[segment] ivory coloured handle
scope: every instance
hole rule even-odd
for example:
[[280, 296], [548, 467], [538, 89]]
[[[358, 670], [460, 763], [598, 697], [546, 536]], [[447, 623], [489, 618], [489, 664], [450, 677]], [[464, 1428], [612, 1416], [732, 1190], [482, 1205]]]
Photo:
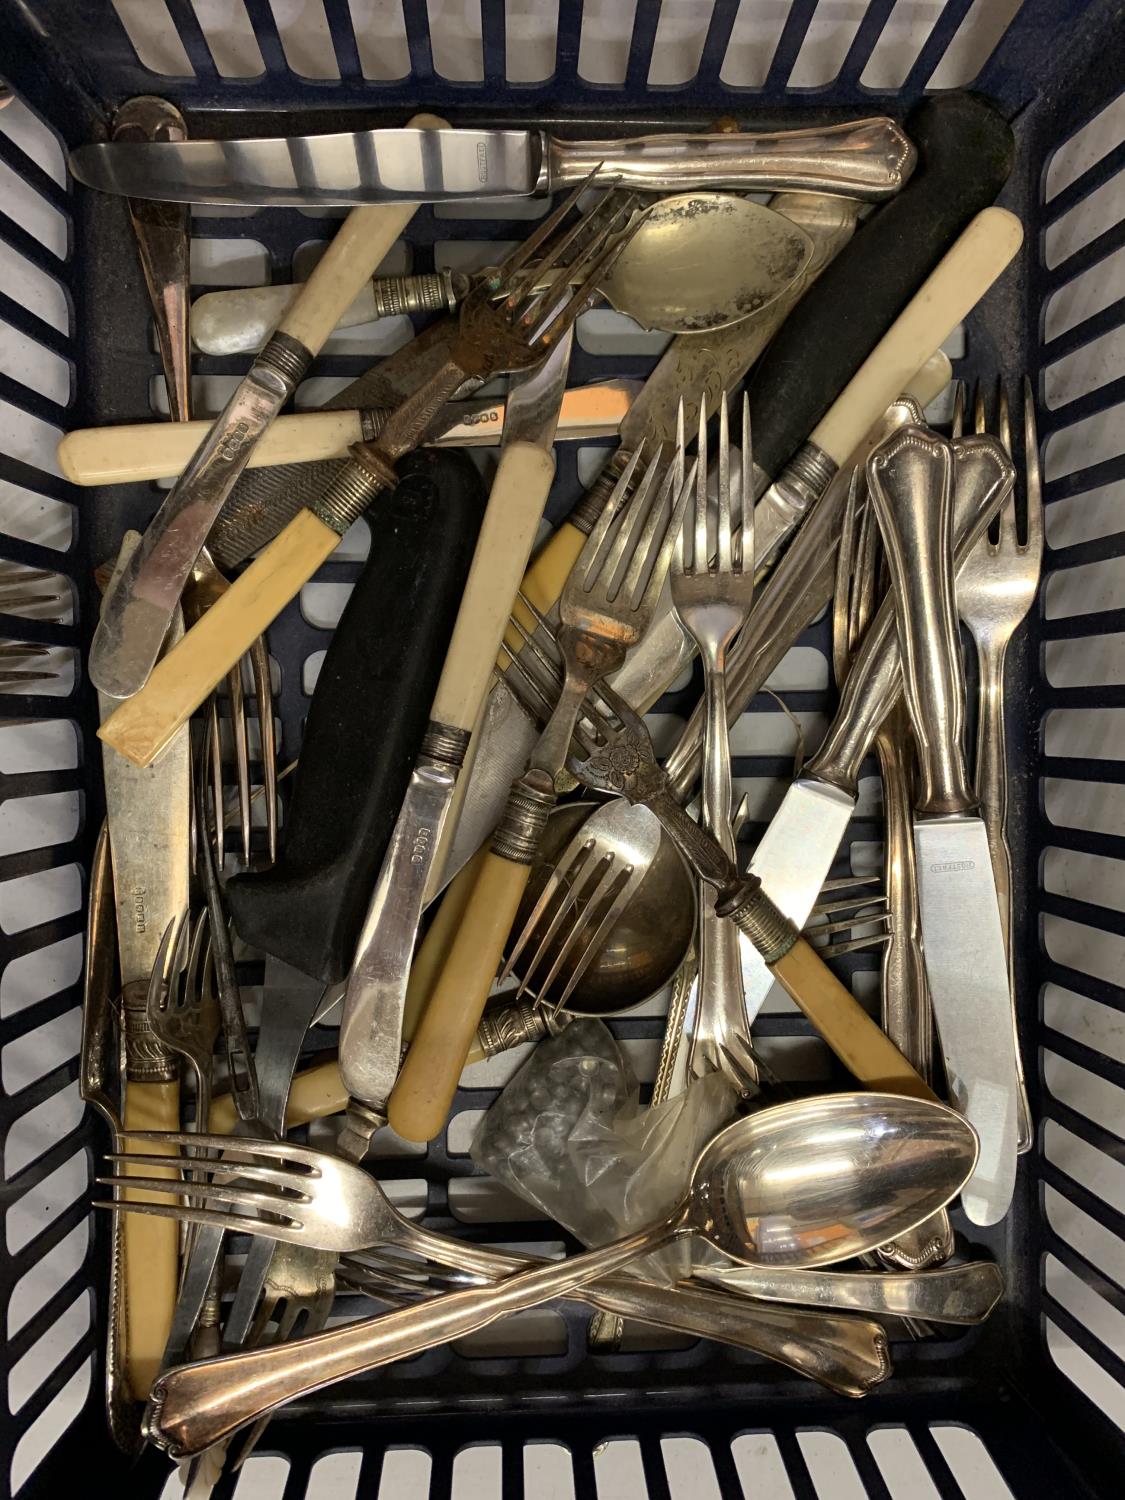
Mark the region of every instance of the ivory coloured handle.
[[[568, 521], [564, 521], [545, 543], [526, 570], [520, 590], [542, 614], [547, 614], [557, 604], [568, 577], [581, 552], [586, 540], [585, 534]], [[521, 600], [516, 599], [511, 613], [530, 633], [537, 627], [534, 617]], [[514, 625], [509, 625], [503, 637], [511, 650], [519, 652], [524, 640]], [[507, 666], [507, 657], [502, 655], [498, 663], [502, 671]]]
[[530, 865], [511, 862], [489, 851], [483, 862], [458, 932], [416, 1031], [388, 1103], [388, 1122], [406, 1140], [429, 1141], [442, 1131], [525, 888], [530, 875]]
[[431, 720], [472, 731], [489, 685], [512, 604], [524, 574], [554, 474], [554, 455], [531, 443], [516, 440], [503, 450], [495, 477], [461, 605], [431, 711]]
[[920, 365], [937, 349], [984, 295], [1013, 258], [1022, 244], [1023, 228], [1016, 216], [1003, 208], [991, 207], [979, 212], [928, 277], [810, 435], [809, 440], [841, 466], [885, 409], [901, 394]]
[[771, 965], [771, 972], [852, 1074], [870, 1090], [897, 1093], [936, 1102], [936, 1096], [912, 1066], [804, 938], [800, 937], [783, 957]]
[[[137, 1402], [145, 1402], [159, 1370], [171, 1328], [178, 1287], [179, 1226], [175, 1220], [127, 1212], [121, 1216], [124, 1310], [124, 1368], [130, 1391]], [[179, 1083], [130, 1083], [126, 1085], [123, 1123], [126, 1131], [176, 1131], [180, 1129]], [[129, 1139], [127, 1149], [143, 1155], [161, 1154], [160, 1143]], [[125, 1169], [125, 1175], [143, 1175], [173, 1179], [179, 1175], [171, 1168]], [[127, 1201], [163, 1202], [161, 1195], [139, 1190], [123, 1190]]]
[[[212, 426], [208, 419], [178, 423], [142, 423], [76, 430], [63, 436], [58, 447], [59, 464], [66, 479], [84, 486], [152, 480], [179, 476]], [[312, 412], [278, 417], [259, 438], [246, 467], [250, 468], [346, 457], [349, 445], [362, 439], [361, 423], [358, 410]]]
[[304, 508], [226, 592], [155, 666], [143, 688], [133, 697], [123, 700], [98, 730], [99, 737], [112, 748], [141, 767], [150, 764], [192, 714], [340, 543], [339, 534]]
[[[283, 315], [275, 332], [290, 336], [315, 355], [333, 331], [347, 307], [351, 304], [417, 211], [415, 204], [364, 205], [351, 210], [312, 272], [301, 293]], [[428, 114], [415, 115], [407, 124], [412, 129], [448, 129], [448, 122]]]
[[[203, 294], [192, 305], [190, 320], [192, 341], [201, 352], [218, 355], [255, 352], [263, 346], [301, 291], [302, 283], [226, 289]], [[366, 284], [341, 316], [337, 327], [351, 327], [371, 321], [376, 317], [374, 296], [371, 287]]]

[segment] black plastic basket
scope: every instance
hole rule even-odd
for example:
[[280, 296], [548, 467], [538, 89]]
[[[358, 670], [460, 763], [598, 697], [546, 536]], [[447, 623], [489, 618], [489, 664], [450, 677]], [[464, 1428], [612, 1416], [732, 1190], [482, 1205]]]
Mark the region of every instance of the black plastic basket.
[[[0, 113], [0, 526], [0, 635], [36, 653], [7, 661], [34, 676], [0, 690], [0, 1070], [6, 1252], [0, 1282], [6, 1328], [0, 1493], [160, 1495], [169, 1471], [156, 1454], [131, 1468], [110, 1445], [102, 1415], [106, 1225], [87, 1209], [100, 1129], [76, 1098], [84, 876], [101, 816], [95, 700], [78, 661], [94, 616], [92, 571], [159, 499], [151, 485], [75, 491], [59, 478], [52, 451], [58, 429], [142, 418], [151, 411], [160, 367], [122, 203], [73, 187], [61, 148], [92, 138], [125, 98], [155, 92], [180, 105], [195, 136], [328, 129], [345, 120], [400, 123], [419, 106], [478, 123], [530, 121], [592, 136], [735, 116], [742, 126], [907, 109], [929, 88], [972, 85], [1004, 108], [1017, 130], [1018, 164], [1004, 198], [1028, 230], [1022, 259], [969, 322], [954, 367], [966, 379], [1030, 376], [1039, 393], [1049, 505], [1044, 590], [1012, 653], [1013, 851], [1020, 892], [1018, 985], [1037, 1136], [1006, 1224], [984, 1237], [1008, 1274], [1008, 1296], [988, 1324], [939, 1343], [896, 1347], [896, 1375], [863, 1404], [847, 1404], [746, 1353], [664, 1339], [591, 1356], [579, 1312], [552, 1313], [555, 1343], [502, 1354], [442, 1349], [284, 1412], [236, 1484], [240, 1496], [486, 1497], [800, 1500], [1108, 1496], [1121, 1492], [1125, 1418], [1125, 913], [1125, 257], [1125, 27], [1120, 0], [876, 0], [844, 7], [828, 0], [602, 1], [404, 0], [8, 0], [0, 9], [0, 69], [15, 97]], [[416, 1191], [429, 1223], [496, 1240], [542, 1243], [558, 1229], [463, 1206], [469, 1164], [461, 1134], [383, 1168]], [[289, 280], [295, 250], [332, 232], [328, 220], [273, 208], [244, 217], [205, 212], [192, 225], [197, 238], [257, 243], [266, 279]], [[328, 639], [294, 604], [269, 633], [281, 680], [282, 761], [295, 754], [308, 701], [303, 665]], [[517, 236], [514, 219], [450, 217], [422, 208], [408, 231], [415, 271], [430, 268], [436, 245]], [[600, 352], [590, 324], [576, 346], [571, 380], [645, 375], [656, 358], [650, 345]], [[752, 705], [759, 753], [735, 761], [740, 778], [785, 777], [779, 700], [763, 695]], [[764, 1017], [760, 1028], [783, 1069], [786, 1049], [803, 1049], [801, 1068], [829, 1066], [793, 1012]], [[832, 708], [826, 669], [819, 678], [785, 678], [778, 696], [798, 715]], [[655, 1016], [614, 1020], [643, 1074], [661, 1028]], [[562, 515], [580, 492], [582, 456], [562, 444], [551, 514]], [[373, 362], [370, 349], [329, 350], [311, 374], [352, 378]], [[55, 574], [62, 611], [20, 602], [53, 583], [20, 584], [22, 567]], [[861, 801], [843, 868], [882, 835]], [[238, 377], [246, 360], [196, 357], [196, 377]], [[457, 1095], [458, 1112], [486, 1108], [500, 1075]], [[319, 579], [347, 586], [359, 567], [355, 558], [329, 562]], [[874, 957], [844, 961], [858, 993], [874, 981]], [[800, 642], [828, 658], [826, 621]], [[660, 713], [683, 713], [687, 691], [658, 704]]]

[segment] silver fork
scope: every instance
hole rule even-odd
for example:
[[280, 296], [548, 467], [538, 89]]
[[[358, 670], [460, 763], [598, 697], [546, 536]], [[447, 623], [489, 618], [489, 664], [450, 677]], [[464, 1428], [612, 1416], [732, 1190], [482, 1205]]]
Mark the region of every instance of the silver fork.
[[196, 1080], [195, 1129], [201, 1133], [207, 1131], [212, 1085], [214, 1050], [220, 1028], [220, 1012], [213, 985], [210, 980], [211, 956], [208, 913], [205, 909], [189, 927], [184, 923], [183, 934], [174, 946], [181, 952], [187, 938], [186, 964], [165, 962], [173, 939], [172, 927], [166, 931], [146, 997], [146, 1012], [149, 1023], [159, 1040], [190, 1063]]
[[[730, 462], [728, 403], [725, 392], [719, 410], [718, 498], [712, 539], [708, 498], [706, 417], [701, 410], [693, 525], [684, 524], [671, 565], [672, 603], [681, 624], [696, 641], [704, 669], [705, 730], [702, 808], [703, 822], [733, 861], [736, 851], [731, 825], [732, 797], [725, 677], [727, 650], [748, 616], [754, 597], [754, 520], [749, 402], [743, 395], [739, 500], [740, 523], [734, 525]], [[714, 915], [715, 894], [698, 886], [698, 965], [694, 995], [688, 997], [684, 1024], [691, 1041], [683, 1063], [689, 1076], [714, 1069], [730, 1073], [731, 1061], [737, 1061], [736, 1088], [758, 1074], [746, 1044], [749, 1027], [746, 1019], [738, 929]]]
[[[1015, 975], [1013, 957], [1013, 900], [1011, 856], [1006, 833], [1007, 793], [1005, 710], [1005, 660], [1010, 639], [1029, 611], [1038, 589], [1043, 555], [1043, 507], [1034, 396], [1030, 381], [1023, 377], [1024, 450], [1027, 506], [1026, 541], [1019, 542], [1014, 492], [1000, 512], [997, 542], [986, 531], [957, 574], [957, 602], [959, 614], [976, 641], [980, 676], [976, 784], [988, 840], [1008, 957], [1010, 992], [1015, 999]], [[1017, 1113], [1019, 1151], [1026, 1152], [1033, 1143], [1033, 1128], [1021, 1058], [1014, 1002], [1013, 1023], [1018, 1082]], [[1011, 458], [1012, 454], [1008, 396], [1001, 383], [997, 393], [997, 435]], [[953, 437], [960, 437], [964, 418], [965, 386], [958, 382], [953, 419]], [[974, 402], [974, 430], [980, 434], [988, 430], [983, 395], [978, 385]]]

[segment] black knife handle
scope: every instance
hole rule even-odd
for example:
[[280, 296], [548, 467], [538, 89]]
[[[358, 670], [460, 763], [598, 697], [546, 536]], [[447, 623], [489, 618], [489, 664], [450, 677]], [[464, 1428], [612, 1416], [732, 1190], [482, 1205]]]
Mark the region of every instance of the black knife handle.
[[328, 983], [342, 979], [349, 968], [369, 899], [426, 724], [483, 516], [486, 497], [484, 483], [471, 461], [457, 450], [419, 450], [400, 461], [398, 489], [378, 501], [369, 517], [373, 533], [370, 553], [330, 643], [310, 706], [279, 861], [269, 870], [241, 874], [228, 881], [227, 893], [237, 932], [248, 943]]
[[1011, 128], [995, 108], [979, 96], [964, 93], [929, 97], [907, 119], [907, 132], [919, 151], [919, 163], [909, 182], [895, 198], [879, 209], [827, 267], [793, 309], [747, 381], [753, 424], [755, 462], [772, 479], [796, 452], [931, 271], [977, 212], [993, 203], [1010, 174], [1015, 150]]

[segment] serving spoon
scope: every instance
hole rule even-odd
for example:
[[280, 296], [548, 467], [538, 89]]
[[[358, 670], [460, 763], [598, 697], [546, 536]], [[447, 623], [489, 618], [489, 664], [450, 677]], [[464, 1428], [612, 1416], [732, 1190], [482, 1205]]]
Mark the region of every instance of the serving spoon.
[[663, 1221], [599, 1249], [511, 1277], [487, 1287], [468, 1289], [319, 1335], [167, 1371], [153, 1388], [147, 1427], [150, 1438], [176, 1458], [193, 1455], [280, 1406], [340, 1380], [470, 1334], [498, 1318], [560, 1296], [682, 1236], [698, 1234], [733, 1257], [747, 1263], [816, 1267], [862, 1254], [905, 1232], [949, 1202], [974, 1169], [978, 1151], [975, 1133], [958, 1113], [939, 1103], [897, 1095], [855, 1092], [793, 1101], [739, 1120], [722, 1130], [698, 1156], [686, 1193]]

